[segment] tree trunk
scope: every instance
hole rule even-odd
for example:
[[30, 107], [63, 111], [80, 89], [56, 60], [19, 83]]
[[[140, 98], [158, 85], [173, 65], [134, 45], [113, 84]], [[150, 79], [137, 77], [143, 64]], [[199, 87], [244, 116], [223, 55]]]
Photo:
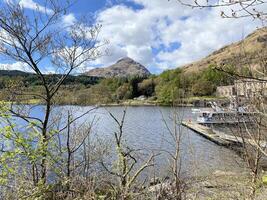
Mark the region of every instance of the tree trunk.
[[42, 147], [42, 153], [41, 170], [41, 180], [43, 184], [45, 184], [47, 180], [46, 181], [47, 175], [47, 160], [48, 142], [48, 137], [47, 132], [48, 124], [50, 116], [51, 106], [51, 99], [48, 94], [47, 96], [46, 107], [45, 119], [44, 120], [42, 132], [42, 139], [41, 143]]

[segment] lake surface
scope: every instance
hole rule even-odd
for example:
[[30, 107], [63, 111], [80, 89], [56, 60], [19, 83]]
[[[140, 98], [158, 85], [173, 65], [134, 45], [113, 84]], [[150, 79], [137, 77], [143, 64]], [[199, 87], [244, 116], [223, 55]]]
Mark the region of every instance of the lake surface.
[[[196, 117], [191, 112], [191, 108], [177, 108], [163, 107], [142, 106], [138, 107], [128, 107], [126, 111], [126, 116], [123, 129], [125, 142], [130, 148], [137, 149], [143, 149], [148, 155], [152, 152], [161, 154], [155, 159], [157, 175], [165, 176], [170, 168], [169, 161], [169, 157], [166, 151], [170, 152], [174, 152], [174, 142], [168, 132], [164, 120], [170, 129], [173, 129], [174, 122], [171, 118], [175, 110], [178, 114], [179, 119], [184, 120], [192, 120]], [[181, 162], [184, 176], [201, 176], [210, 174], [216, 170], [231, 171], [238, 171], [243, 170], [243, 164], [239, 156], [233, 151], [217, 145], [186, 128], [183, 126], [180, 130], [180, 134], [182, 134], [181, 145]], [[117, 125], [108, 113], [111, 112], [120, 121], [123, 114], [124, 107], [103, 107], [92, 111], [91, 113], [84, 118], [80, 119], [80, 123], [84, 122], [85, 118], [89, 122], [94, 120], [94, 124], [92, 130], [92, 137], [99, 138], [110, 143], [114, 142], [113, 133], [118, 130]], [[66, 115], [67, 110], [71, 109], [73, 113], [77, 116], [88, 110], [92, 109], [92, 107], [68, 106], [56, 106], [53, 114], [55, 117], [59, 115]], [[37, 106], [32, 111], [34, 116], [42, 117], [43, 113], [43, 106]]]
[[[131, 148], [140, 149], [147, 149], [149, 152], [162, 153], [156, 160], [157, 165], [161, 173], [165, 174], [169, 167], [169, 156], [163, 151], [174, 151], [174, 142], [169, 134], [164, 121], [165, 120], [169, 128], [173, 130], [174, 124], [172, 118], [175, 110], [180, 121], [181, 120], [193, 120], [196, 116], [192, 115], [191, 108], [180, 108], [160, 107], [143, 106], [139, 107], [128, 107], [126, 111], [126, 115], [124, 127], [124, 135], [127, 143]], [[207, 175], [217, 170], [234, 171], [240, 171], [243, 164], [239, 156], [233, 151], [217, 145], [186, 128], [182, 127], [180, 131], [182, 135], [181, 144], [181, 154], [182, 166], [184, 174], [196, 176]], [[121, 119], [123, 113], [124, 107], [107, 107], [97, 109], [90, 114], [90, 118], [93, 118], [97, 119], [92, 131], [100, 137], [106, 138], [107, 140], [112, 141], [113, 132], [117, 130], [115, 121], [109, 116], [108, 112], [110, 112], [119, 119]], [[82, 110], [90, 109], [90, 107], [81, 107]]]

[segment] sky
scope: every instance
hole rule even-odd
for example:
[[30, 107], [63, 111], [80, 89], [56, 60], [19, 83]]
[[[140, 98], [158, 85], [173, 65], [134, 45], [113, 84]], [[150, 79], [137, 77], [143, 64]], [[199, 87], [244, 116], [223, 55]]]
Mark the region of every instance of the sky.
[[[109, 54], [87, 64], [88, 69], [108, 66], [114, 63], [122, 57], [129, 57], [144, 65], [153, 73], [158, 74], [165, 70], [183, 66], [184, 65], [198, 60], [206, 56], [224, 46], [242, 39], [261, 25], [259, 21], [250, 18], [230, 19], [224, 19], [219, 15], [223, 8], [201, 9], [194, 9], [180, 5], [177, 0], [78, 0], [69, 10], [62, 20], [66, 24], [72, 24], [81, 17], [86, 16], [95, 23], [101, 24], [102, 28], [99, 37], [102, 40], [108, 40], [109, 44], [104, 47], [108, 49]], [[21, 0], [21, 4], [27, 9], [35, 9], [37, 4], [41, 4], [40, 0]], [[17, 63], [2, 64], [0, 60], [0, 68], [11, 69], [22, 69], [21, 64]]]

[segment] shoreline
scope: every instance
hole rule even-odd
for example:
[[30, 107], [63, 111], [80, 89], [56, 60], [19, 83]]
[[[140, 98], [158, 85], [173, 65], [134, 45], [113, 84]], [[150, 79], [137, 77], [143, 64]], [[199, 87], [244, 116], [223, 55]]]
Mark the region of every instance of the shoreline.
[[[192, 104], [178, 104], [174, 105], [151, 103], [143, 103], [127, 102], [123, 102], [121, 103], [112, 103], [94, 104], [87, 104], [63, 103], [55, 104], [53, 105], [60, 106], [79, 106], [84, 107], [88, 106], [103, 107], [120, 107], [124, 106], [135, 107], [172, 107], [193, 107], [199, 107]], [[23, 102], [25, 103], [21, 102], [18, 104], [29, 105], [46, 105], [42, 102], [36, 103]], [[9, 103], [11, 102], [6, 102]]]
[[[190, 108], [197, 107], [207, 107], [207, 103], [211, 101], [220, 102], [228, 102], [226, 101], [228, 100], [217, 97], [191, 97], [180, 100], [181, 103], [165, 103], [159, 102], [155, 100], [148, 100], [150, 99], [142, 100], [129, 99], [127, 100], [118, 102], [102, 103], [96, 103], [80, 104], [76, 102], [60, 102], [53, 105], [63, 106], [65, 105], [80, 106], [88, 106], [109, 107], [130, 106], [136, 107], [141, 106], [153, 106], [158, 107], [156, 106], [167, 107], [192, 107]], [[30, 99], [26, 101], [16, 102], [17, 104], [32, 105], [44, 105], [45, 103], [38, 99]], [[11, 102], [3, 100], [2, 101], [3, 102], [8, 103], [12, 103]]]
[[143, 107], [141, 106], [156, 107], [160, 106], [163, 107], [194, 107], [194, 105], [192, 104], [178, 104], [174, 105], [166, 104], [155, 103], [139, 102], [123, 102], [119, 103], [114, 103], [100, 104], [97, 106], [104, 107], [116, 107], [125, 106], [140, 107], [138, 106]]

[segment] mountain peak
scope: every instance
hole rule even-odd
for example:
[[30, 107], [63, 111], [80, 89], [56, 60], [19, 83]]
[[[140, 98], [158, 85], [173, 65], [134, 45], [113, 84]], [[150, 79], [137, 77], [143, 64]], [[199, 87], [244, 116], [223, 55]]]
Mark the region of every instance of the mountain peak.
[[112, 77], [124, 77], [135, 76], [146, 77], [150, 75], [150, 72], [142, 65], [131, 58], [127, 57], [126, 57], [119, 59], [116, 63], [108, 67], [102, 68], [97, 68], [84, 73], [89, 76], [103, 77], [107, 78]]
[[120, 59], [115, 63], [126, 62], [130, 62], [128, 63], [135, 62], [132, 58], [128, 57], [124, 57]]

